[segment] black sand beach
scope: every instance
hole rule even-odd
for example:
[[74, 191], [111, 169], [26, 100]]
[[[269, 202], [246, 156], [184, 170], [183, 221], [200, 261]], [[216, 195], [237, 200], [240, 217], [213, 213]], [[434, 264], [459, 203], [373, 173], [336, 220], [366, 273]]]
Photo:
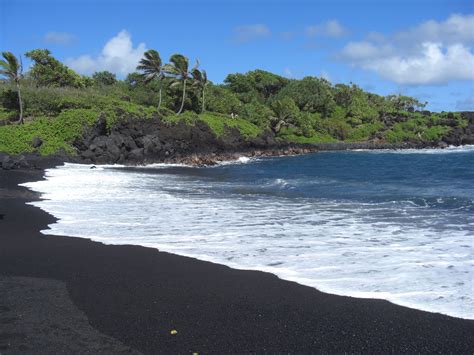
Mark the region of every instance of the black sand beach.
[[[397, 306], [385, 301], [360, 299], [330, 295], [292, 282], [283, 281], [269, 273], [235, 270], [227, 267], [137, 246], [108, 246], [85, 239], [42, 235], [39, 231], [54, 221], [53, 217], [37, 208], [24, 203], [39, 197], [16, 185], [23, 182], [39, 180], [44, 170], [24, 170], [0, 171], [0, 353], [33, 352], [91, 352], [196, 353], [436, 353], [472, 354], [474, 350], [474, 322]], [[42, 334], [38, 334], [39, 324], [44, 326]], [[42, 167], [56, 163], [47, 162]]]

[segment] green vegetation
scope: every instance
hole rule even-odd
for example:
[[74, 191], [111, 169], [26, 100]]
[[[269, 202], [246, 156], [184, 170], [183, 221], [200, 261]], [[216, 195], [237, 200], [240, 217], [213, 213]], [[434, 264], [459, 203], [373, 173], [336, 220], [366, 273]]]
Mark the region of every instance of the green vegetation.
[[2, 52], [2, 55], [5, 60], [0, 60], [0, 74], [6, 77], [10, 82], [16, 86], [19, 108], [19, 123], [22, 124], [23, 122], [23, 104], [21, 96], [21, 92], [20, 81], [22, 77], [22, 65], [18, 61], [16, 57], [10, 52]]
[[143, 71], [142, 77], [145, 82], [149, 82], [154, 80], [158, 82], [159, 88], [159, 93], [158, 110], [160, 109], [162, 101], [162, 81], [164, 74], [162, 70], [162, 61], [159, 54], [156, 50], [150, 50], [144, 53], [144, 58], [141, 59], [138, 66], [137, 65], [137, 70]]
[[[364, 91], [355, 84], [332, 84], [323, 78], [307, 77], [300, 80], [286, 78], [261, 70], [228, 75], [223, 84], [216, 85], [208, 80], [206, 71], [199, 68], [199, 62], [191, 69], [188, 58], [176, 53], [165, 64], [156, 50], [146, 51], [136, 70], [121, 81], [112, 73], [105, 71], [95, 73], [90, 77], [79, 75], [58, 60], [46, 49], [36, 49], [25, 53], [34, 63], [24, 77], [21, 71], [21, 64], [13, 54], [4, 51], [0, 66], [0, 132], [0, 152], [16, 153], [35, 151], [31, 142], [37, 136], [44, 142], [37, 150], [42, 154], [51, 154], [61, 150], [74, 154], [73, 142], [83, 134], [85, 127], [92, 125], [102, 113], [109, 128], [121, 120], [157, 118], [167, 122], [184, 122], [191, 125], [201, 122], [207, 124], [217, 137], [224, 137], [228, 129], [237, 129], [247, 140], [269, 130], [281, 141], [304, 143], [334, 142], [339, 141], [357, 142], [371, 140], [393, 143], [412, 142], [436, 142], [451, 132], [453, 127], [464, 128], [469, 124], [459, 113], [431, 113], [423, 110], [426, 105], [411, 97], [398, 95], [382, 96]], [[25, 123], [18, 126], [15, 121]]]
[[171, 86], [176, 87], [181, 84], [183, 88], [181, 105], [177, 114], [179, 115], [183, 110], [185, 102], [186, 96], [186, 85], [188, 80], [190, 76], [189, 67], [189, 60], [184, 56], [180, 54], [173, 54], [170, 59], [170, 63], [165, 66], [165, 71], [172, 75], [173, 81]]
[[11, 125], [0, 127], [0, 151], [15, 154], [35, 151], [31, 144], [35, 137], [41, 138], [44, 142], [39, 149], [39, 152], [44, 155], [49, 155], [57, 152], [62, 149], [69, 153], [74, 154], [71, 144], [82, 132], [85, 126], [93, 124], [96, 120], [99, 112], [92, 109], [71, 109], [62, 111], [56, 118], [41, 117], [37, 117], [34, 121], [28, 122], [20, 126]]

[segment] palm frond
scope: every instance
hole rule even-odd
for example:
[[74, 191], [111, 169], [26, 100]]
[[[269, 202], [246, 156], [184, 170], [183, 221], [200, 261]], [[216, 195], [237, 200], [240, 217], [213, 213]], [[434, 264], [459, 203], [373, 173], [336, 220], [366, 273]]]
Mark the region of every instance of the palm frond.
[[11, 80], [15, 81], [19, 80], [21, 73], [21, 68], [19, 63], [17, 59], [13, 53], [6, 51], [1, 53], [3, 54], [2, 55], [5, 60], [0, 60], [0, 67], [4, 68], [0, 71], [0, 75], [4, 75], [6, 76]]
[[153, 77], [160, 77], [162, 70], [162, 62], [159, 53], [155, 50], [152, 49], [145, 52], [144, 54], [144, 58], [141, 59], [136, 70], [143, 71], [145, 75], [150, 76], [153, 74], [156, 75]]
[[191, 74], [192, 78], [198, 82], [201, 82], [202, 80], [202, 74], [200, 70], [195, 67], [195, 68], [192, 69]]
[[200, 65], [200, 62], [198, 58], [196, 58], [196, 62], [193, 68], [194, 69], [198, 69]]
[[0, 67], [5, 68], [2, 70], [7, 70], [8, 66], [8, 63], [6, 61], [2, 60], [0, 60]]
[[172, 66], [174, 66], [176, 72], [183, 77], [187, 77], [188, 76], [189, 66], [189, 62], [188, 58], [180, 54], [175, 54], [171, 56], [169, 61]]
[[169, 86], [170, 88], [174, 88], [178, 87], [182, 85], [181, 82], [182, 81], [177, 80], [172, 82], [171, 83]]

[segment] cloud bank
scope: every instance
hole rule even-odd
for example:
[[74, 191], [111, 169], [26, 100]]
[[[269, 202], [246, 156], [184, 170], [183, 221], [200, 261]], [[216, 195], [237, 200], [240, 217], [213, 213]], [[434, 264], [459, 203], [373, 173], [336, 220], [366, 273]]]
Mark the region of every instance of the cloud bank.
[[344, 35], [348, 34], [349, 30], [344, 27], [336, 20], [330, 20], [323, 23], [315, 25], [309, 26], [306, 29], [306, 34], [311, 37], [315, 37], [317, 36], [335, 38], [343, 37]]
[[350, 42], [345, 46], [339, 54], [340, 58], [354, 66], [375, 72], [383, 78], [402, 85], [444, 84], [456, 80], [474, 80], [474, 56], [472, 48], [474, 41], [474, 15], [464, 15], [454, 14], [444, 21], [440, 22], [432, 20], [423, 23], [416, 27], [403, 31], [398, 32], [388, 37], [378, 33], [371, 32], [364, 41]]

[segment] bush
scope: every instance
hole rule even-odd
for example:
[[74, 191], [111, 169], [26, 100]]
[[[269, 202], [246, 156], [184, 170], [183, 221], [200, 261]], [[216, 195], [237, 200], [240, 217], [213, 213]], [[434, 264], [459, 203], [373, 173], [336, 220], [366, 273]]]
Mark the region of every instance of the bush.
[[242, 102], [238, 99], [237, 95], [230, 90], [224, 87], [219, 86], [209, 85], [206, 91], [206, 109], [212, 112], [216, 112], [229, 115], [232, 114], [240, 114], [242, 107]]
[[352, 128], [347, 122], [339, 120], [334, 118], [329, 118], [331, 119], [324, 120], [323, 123], [323, 129], [331, 136], [339, 140], [344, 140], [348, 138]]
[[270, 127], [270, 120], [273, 115], [272, 110], [267, 106], [257, 101], [252, 101], [251, 103], [244, 105], [241, 114], [242, 118], [259, 127], [264, 129]]
[[213, 113], [207, 113], [199, 115], [199, 119], [205, 122], [213, 131], [218, 137], [222, 135], [225, 131], [226, 127], [233, 128], [237, 128], [244, 138], [253, 138], [262, 133], [262, 129], [251, 123], [241, 118], [236, 117], [231, 119], [229, 116], [212, 114]]
[[184, 121], [188, 124], [194, 124], [198, 121], [205, 122], [217, 137], [221, 137], [225, 132], [226, 128], [237, 128], [244, 138], [251, 138], [255, 137], [261, 133], [262, 129], [251, 123], [241, 118], [232, 118], [226, 115], [215, 113], [211, 113], [197, 114], [191, 111], [187, 111], [180, 115], [168, 116], [164, 118], [165, 121], [172, 122]]
[[369, 139], [377, 132], [381, 130], [384, 126], [381, 122], [376, 122], [378, 123], [373, 123], [365, 124], [361, 125], [350, 130], [350, 131], [347, 137], [347, 140], [356, 141], [364, 141]]
[[439, 140], [448, 133], [451, 129], [452, 128], [444, 126], [438, 125], [437, 125], [426, 129], [422, 134], [422, 139], [426, 141], [437, 141]]
[[31, 152], [35, 150], [31, 145], [33, 138], [37, 136], [41, 138], [44, 142], [38, 150], [43, 155], [50, 155], [55, 153], [62, 149], [71, 154], [75, 153], [72, 144], [74, 140], [82, 135], [85, 126], [91, 126], [96, 120], [98, 116], [98, 111], [91, 109], [78, 109], [74, 110], [66, 110], [54, 118], [44, 117], [40, 117], [32, 122], [28, 122], [23, 125], [0, 126], [0, 151], [12, 154], [19, 154], [23, 152]]
[[333, 142], [337, 141], [335, 138], [324, 132], [315, 132], [310, 136], [302, 136], [297, 133], [294, 128], [282, 128], [278, 137], [280, 141], [285, 141], [303, 144], [319, 143], [328, 142]]

